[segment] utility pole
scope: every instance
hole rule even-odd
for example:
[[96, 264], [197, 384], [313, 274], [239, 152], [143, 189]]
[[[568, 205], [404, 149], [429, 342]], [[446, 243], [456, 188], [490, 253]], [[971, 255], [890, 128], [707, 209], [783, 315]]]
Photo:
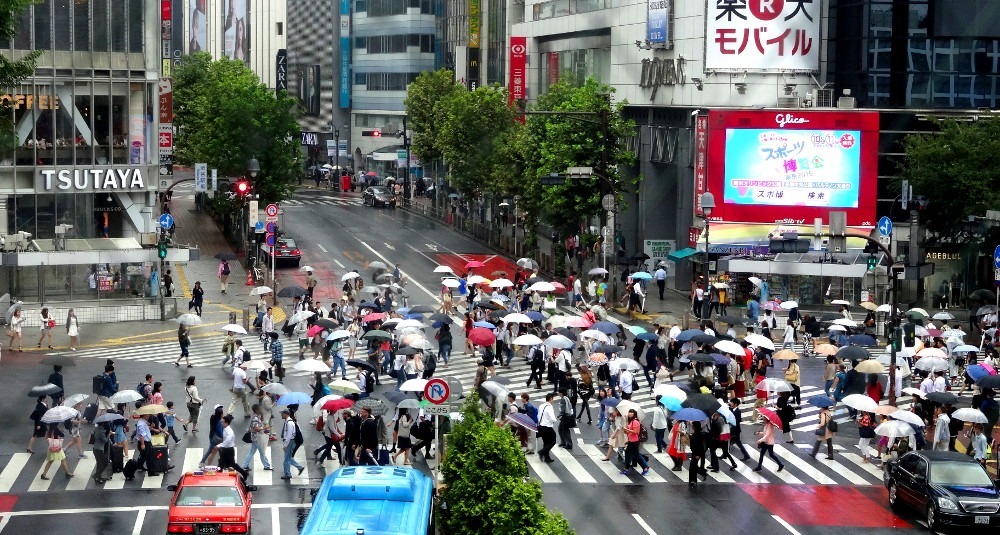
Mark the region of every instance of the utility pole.
[[409, 200], [411, 196], [410, 173], [410, 161], [411, 157], [410, 148], [410, 137], [407, 128], [407, 116], [403, 115], [403, 128], [401, 133], [406, 154], [406, 160], [404, 166], [403, 199], [404, 205], [409, 205]]

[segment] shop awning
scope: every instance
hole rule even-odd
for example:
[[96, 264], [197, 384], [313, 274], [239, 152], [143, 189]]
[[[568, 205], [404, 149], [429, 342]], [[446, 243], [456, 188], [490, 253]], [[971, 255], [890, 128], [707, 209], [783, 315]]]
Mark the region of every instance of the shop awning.
[[[100, 239], [69, 239], [65, 241], [65, 250], [56, 250], [52, 240], [33, 240], [26, 251], [0, 253], [0, 265], [14, 267], [86, 265], [109, 263], [158, 263], [159, 259], [155, 248], [143, 248], [135, 238], [118, 238]], [[166, 262], [186, 262], [198, 256], [192, 253], [192, 249], [177, 247], [172, 247], [167, 250]]]
[[693, 255], [698, 254], [698, 251], [694, 248], [687, 248], [681, 249], [670, 253], [666, 256], [672, 261], [677, 262], [681, 261]]

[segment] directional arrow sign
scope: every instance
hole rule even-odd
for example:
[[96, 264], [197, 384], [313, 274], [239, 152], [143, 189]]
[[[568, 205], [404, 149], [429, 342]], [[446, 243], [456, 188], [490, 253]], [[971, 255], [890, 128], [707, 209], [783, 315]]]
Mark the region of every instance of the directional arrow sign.
[[432, 244], [425, 244], [426, 247], [431, 250], [437, 252], [438, 250], [437, 246]]
[[162, 214], [158, 220], [159, 225], [164, 229], [169, 229], [173, 224], [173, 217], [169, 214]]
[[384, 242], [384, 246], [388, 249], [391, 250], [395, 250], [395, 247], [389, 244]]
[[889, 217], [883, 216], [879, 221], [877, 227], [881, 236], [889, 236], [892, 234], [893, 226], [892, 222]]
[[995, 250], [994, 253], [994, 263], [996, 268], [1000, 269], [1000, 245], [998, 245]]

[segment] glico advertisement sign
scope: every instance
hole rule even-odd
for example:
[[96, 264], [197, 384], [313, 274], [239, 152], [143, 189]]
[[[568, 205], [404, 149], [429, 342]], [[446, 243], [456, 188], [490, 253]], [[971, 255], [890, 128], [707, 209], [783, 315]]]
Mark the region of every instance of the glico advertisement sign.
[[715, 195], [716, 207], [711, 214], [711, 220], [732, 223], [746, 223], [811, 225], [816, 217], [827, 224], [829, 211], [847, 212], [847, 225], [857, 227], [872, 227], [875, 223], [877, 184], [879, 115], [875, 112], [749, 110], [745, 111], [710, 111], [708, 115], [708, 173], [707, 188]]

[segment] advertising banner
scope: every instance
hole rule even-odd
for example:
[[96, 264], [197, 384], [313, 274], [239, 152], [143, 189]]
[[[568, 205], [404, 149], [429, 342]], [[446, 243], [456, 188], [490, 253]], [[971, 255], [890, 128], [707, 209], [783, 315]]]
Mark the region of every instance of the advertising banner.
[[705, 70], [774, 71], [819, 71], [819, 61], [821, 14], [821, 2], [797, 0], [716, 0], [707, 2], [706, 23]]
[[481, 54], [480, 50], [481, 20], [480, 0], [468, 0], [469, 16], [468, 51], [467, 84], [468, 90], [474, 90], [479, 86], [480, 76], [480, 68]]
[[208, 169], [206, 163], [195, 163], [194, 175], [195, 191], [198, 192], [203, 192], [207, 191], [208, 183]]
[[879, 121], [878, 114], [873, 112], [803, 111], [789, 112], [747, 110], [743, 111], [710, 111], [708, 117], [709, 150], [720, 157], [707, 161], [708, 189], [715, 194], [717, 206], [711, 214], [711, 220], [730, 223], [811, 224], [814, 218], [828, 219], [829, 211], [846, 211], [849, 226], [871, 228], [875, 223]]
[[287, 92], [287, 49], [280, 49], [276, 51], [275, 64], [275, 86], [276, 92]]
[[189, 0], [190, 27], [189, 31], [188, 54], [206, 50], [207, 46], [207, 28], [206, 5], [207, 0]]
[[698, 115], [695, 121], [695, 151], [694, 155], [695, 159], [694, 166], [694, 203], [696, 216], [702, 216], [703, 214], [700, 203], [702, 194], [707, 190], [707, 159], [709, 146], [708, 133], [708, 121], [709, 119], [707, 115]]
[[516, 100], [526, 99], [526, 63], [527, 57], [526, 50], [527, 38], [524, 37], [510, 36], [509, 57], [509, 81], [508, 90], [509, 104], [513, 104]]
[[223, 20], [224, 56], [231, 59], [248, 61], [249, 42], [246, 0], [224, 0]]
[[647, 0], [647, 41], [651, 44], [657, 44], [664, 45], [670, 41], [668, 21], [670, 9], [670, 0]]
[[346, 109], [350, 108], [350, 91], [352, 82], [350, 73], [351, 55], [351, 27], [350, 22], [351, 4], [351, 0], [340, 0], [340, 56], [339, 97], [339, 105], [341, 109]]

